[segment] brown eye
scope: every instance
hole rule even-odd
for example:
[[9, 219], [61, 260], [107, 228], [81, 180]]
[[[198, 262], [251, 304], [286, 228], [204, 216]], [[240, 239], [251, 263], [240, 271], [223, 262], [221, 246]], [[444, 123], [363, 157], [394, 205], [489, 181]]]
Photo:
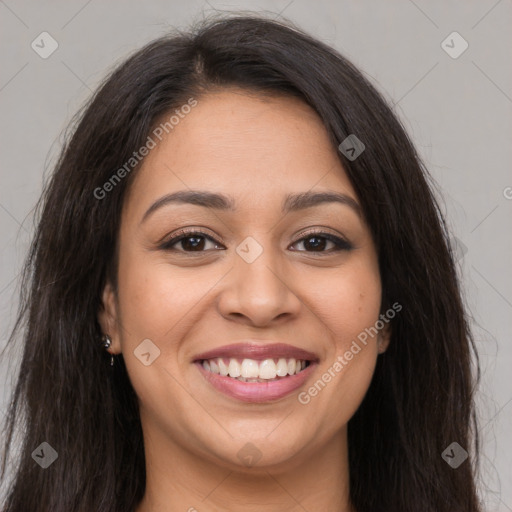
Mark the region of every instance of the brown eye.
[[[328, 252], [326, 253], [337, 252], [343, 250], [351, 250], [353, 247], [348, 241], [327, 233], [317, 233], [313, 232], [295, 242], [293, 246], [302, 243], [305, 249], [298, 252]], [[332, 248], [325, 250], [329, 243], [333, 244], [334, 248]]]
[[[191, 231], [187, 233], [182, 232], [177, 236], [167, 241], [159, 247], [164, 250], [184, 252], [203, 252], [212, 248], [218, 248], [220, 244], [210, 236], [200, 231]], [[214, 246], [205, 248], [209, 242]], [[179, 247], [177, 249], [173, 246]]]

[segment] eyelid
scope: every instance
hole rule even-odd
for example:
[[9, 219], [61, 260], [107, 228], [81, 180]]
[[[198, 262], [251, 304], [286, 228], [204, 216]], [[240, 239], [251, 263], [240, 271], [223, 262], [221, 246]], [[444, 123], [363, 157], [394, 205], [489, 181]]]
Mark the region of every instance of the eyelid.
[[302, 252], [312, 254], [328, 254], [337, 253], [354, 249], [354, 245], [344, 236], [340, 234], [334, 234], [329, 228], [323, 227], [318, 227], [316, 228], [310, 228], [303, 231], [298, 234], [295, 240], [291, 245], [294, 245], [298, 243], [314, 236], [318, 236], [320, 238], [324, 238], [330, 241], [336, 245], [336, 249], [327, 251], [295, 251], [298, 252]]
[[334, 232], [329, 228], [320, 226], [313, 228], [308, 228], [300, 232], [299, 233], [294, 243], [309, 235], [322, 235], [327, 234], [337, 238], [344, 241], [348, 243], [348, 240], [342, 235]]
[[176, 243], [180, 237], [184, 237], [189, 236], [196, 234], [200, 234], [204, 236], [209, 238], [217, 243], [220, 243], [211, 233], [206, 231], [203, 228], [189, 227], [186, 228], [181, 228], [176, 232], [171, 235], [166, 235], [156, 242], [159, 246], [160, 244], [166, 245], [170, 242]]
[[[222, 245], [213, 235], [206, 231], [202, 228], [189, 227], [187, 228], [182, 228], [177, 231], [170, 236], [166, 235], [161, 241], [157, 242], [159, 249], [167, 250], [171, 250], [171, 247], [179, 242], [185, 238], [189, 237], [193, 235], [201, 235], [213, 242], [217, 244]], [[176, 252], [194, 252], [192, 251], [178, 251]], [[196, 251], [199, 253], [207, 251]]]

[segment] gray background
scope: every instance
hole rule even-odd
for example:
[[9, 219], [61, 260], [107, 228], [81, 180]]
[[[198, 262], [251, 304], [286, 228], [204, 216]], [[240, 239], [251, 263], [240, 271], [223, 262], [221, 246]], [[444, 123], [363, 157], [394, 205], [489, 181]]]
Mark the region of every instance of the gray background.
[[[217, 11], [266, 11], [274, 17], [283, 16], [348, 56], [388, 98], [401, 118], [437, 183], [457, 250], [467, 306], [471, 312], [483, 373], [478, 395], [479, 416], [483, 441], [482, 496], [489, 511], [512, 511], [512, 388], [511, 384], [512, 346], [510, 339], [512, 310], [511, 233], [512, 188], [511, 161], [512, 51], [511, 0], [453, 1], [400, 0], [386, 1], [327, 0], [233, 1], [224, 2], [193, 0], [184, 3], [159, 0], [141, 2], [86, 0], [35, 2], [19, 0], [0, 0], [1, 40], [0, 104], [2, 111], [0, 194], [0, 347], [4, 346], [16, 312], [19, 271], [33, 230], [33, 207], [59, 150], [65, 127], [108, 70], [133, 50], [173, 27], [185, 28], [192, 22]], [[12, 359], [1, 362], [0, 407], [3, 414], [16, 363], [16, 352]], [[50, 33], [60, 46], [51, 56], [44, 60], [30, 46], [44, 30]], [[455, 30], [469, 43], [468, 49], [457, 58], [449, 57], [440, 44]], [[448, 42], [458, 51], [461, 41]]]

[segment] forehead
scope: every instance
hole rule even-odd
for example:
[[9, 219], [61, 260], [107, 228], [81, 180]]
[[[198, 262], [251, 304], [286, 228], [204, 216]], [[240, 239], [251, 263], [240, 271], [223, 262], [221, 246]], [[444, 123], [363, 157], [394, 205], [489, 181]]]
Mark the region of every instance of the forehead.
[[[218, 191], [243, 199], [248, 206], [260, 207], [276, 201], [281, 205], [281, 197], [291, 192], [305, 192], [311, 190], [334, 190], [356, 196], [338, 157], [337, 153], [321, 120], [312, 108], [297, 98], [262, 96], [235, 89], [227, 89], [197, 97], [197, 105], [186, 114], [181, 115], [178, 122], [161, 139], [146, 157], [131, 186], [130, 204], [142, 205], [164, 194], [189, 188]], [[171, 116], [165, 115], [163, 122]]]

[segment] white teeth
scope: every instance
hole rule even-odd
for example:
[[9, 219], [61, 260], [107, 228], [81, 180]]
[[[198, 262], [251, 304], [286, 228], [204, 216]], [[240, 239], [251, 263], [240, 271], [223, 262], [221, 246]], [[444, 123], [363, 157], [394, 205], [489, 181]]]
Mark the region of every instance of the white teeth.
[[222, 376], [227, 376], [238, 379], [243, 382], [257, 382], [273, 380], [280, 377], [285, 377], [288, 375], [294, 375], [305, 369], [307, 365], [306, 360], [301, 360], [280, 358], [277, 360], [269, 358], [261, 361], [244, 358], [241, 363], [236, 358], [230, 358], [228, 365], [223, 358], [216, 358], [202, 361], [203, 369]]
[[288, 366], [286, 361], [284, 358], [280, 358], [277, 363], [276, 370], [277, 376], [283, 377], [287, 375], [288, 373]]
[[221, 376], [227, 376], [229, 372], [228, 370], [228, 366], [225, 363], [222, 358], [218, 358], [217, 361], [218, 362], [219, 372]]
[[229, 376], [235, 378], [240, 376], [241, 374], [241, 370], [240, 363], [235, 359], [231, 358], [229, 363], [228, 370]]
[[210, 371], [214, 373], [220, 373], [219, 371], [219, 367], [215, 360], [210, 360]]
[[[243, 359], [241, 367], [241, 376], [245, 378], [258, 378], [259, 374], [259, 366], [257, 361], [249, 359]], [[231, 373], [230, 376], [234, 376]]]
[[276, 365], [273, 359], [266, 359], [260, 363], [259, 368], [259, 378], [264, 379], [274, 379], [276, 376]]

